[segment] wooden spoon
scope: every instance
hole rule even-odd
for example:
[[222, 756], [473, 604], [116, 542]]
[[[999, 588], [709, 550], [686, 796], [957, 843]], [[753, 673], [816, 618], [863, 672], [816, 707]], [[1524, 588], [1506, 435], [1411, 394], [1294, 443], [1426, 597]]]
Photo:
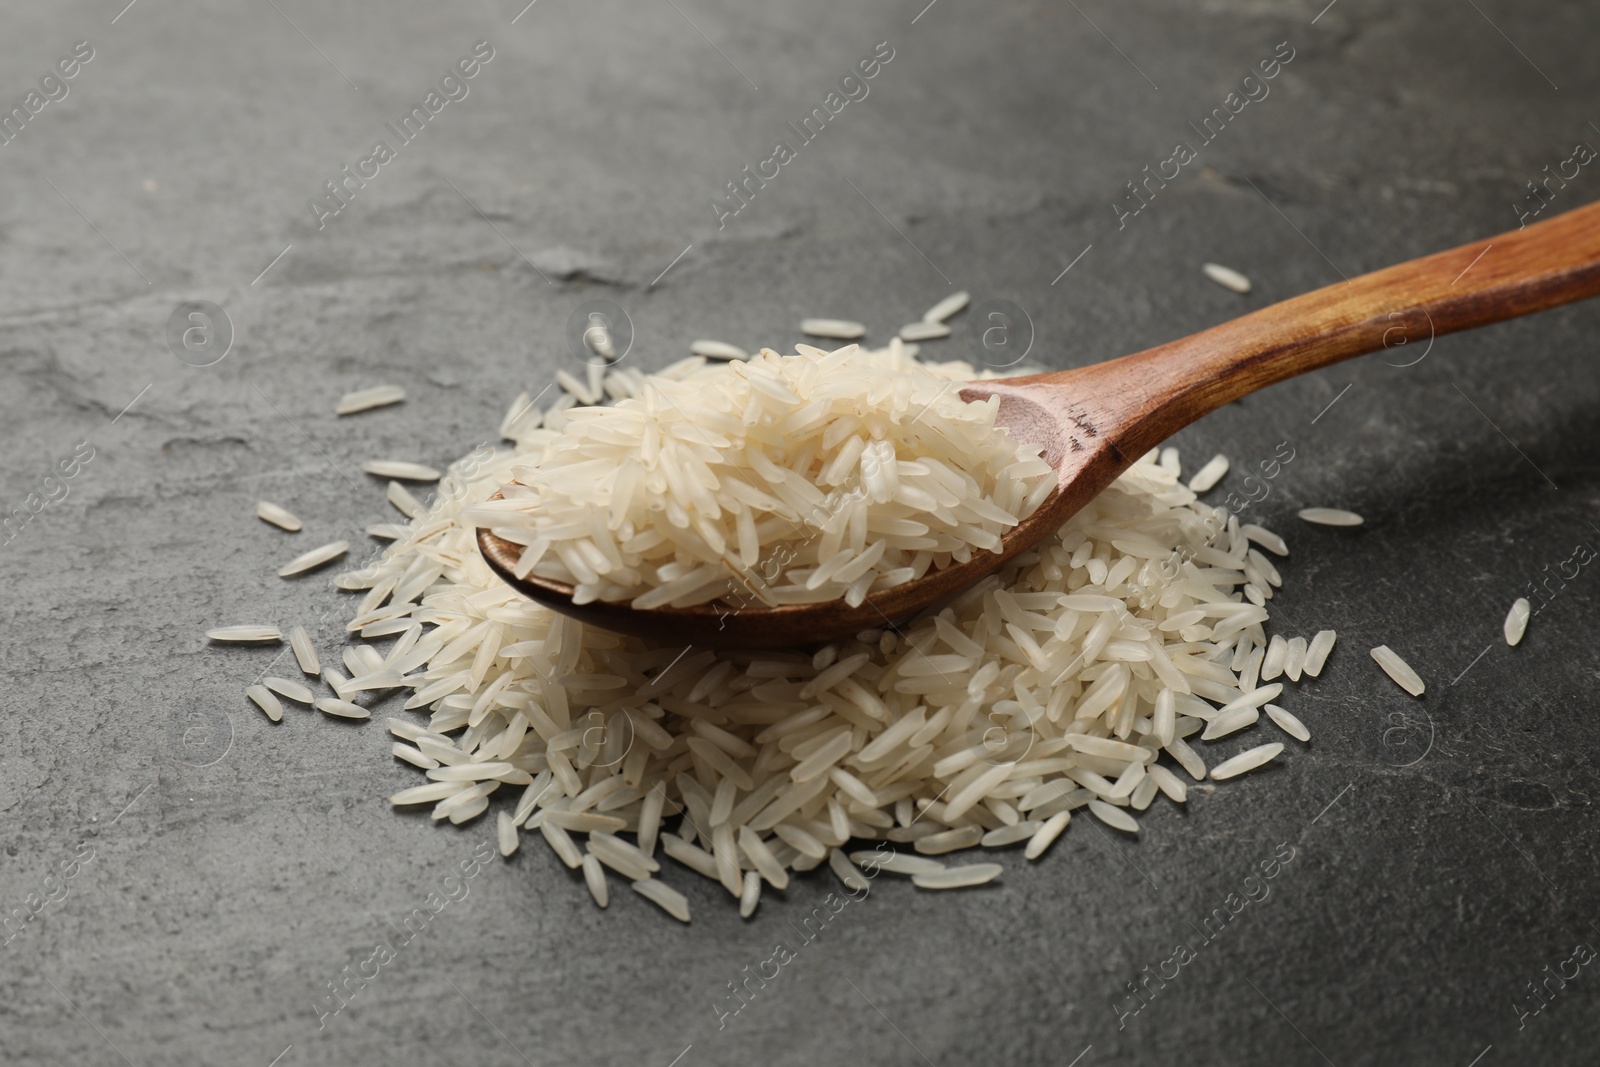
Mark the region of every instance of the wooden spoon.
[[1176, 341], [1108, 362], [1061, 372], [966, 384], [959, 394], [969, 402], [999, 396], [998, 422], [1023, 443], [1037, 447], [1058, 473], [1058, 487], [1035, 512], [1002, 537], [1002, 552], [975, 552], [971, 561], [928, 573], [922, 578], [869, 596], [854, 609], [841, 601], [769, 608], [756, 604], [738, 608], [718, 604], [636, 611], [624, 603], [571, 604], [572, 586], [538, 577], [516, 578], [512, 570], [522, 548], [479, 528], [478, 541], [485, 560], [509, 583], [532, 599], [589, 624], [674, 644], [760, 649], [799, 646], [885, 626], [953, 596], [1047, 537], [1141, 456], [1182, 427], [1238, 398], [1285, 379], [1380, 349], [1428, 345], [1435, 336], [1502, 321], [1600, 294], [1600, 202], [1518, 230], [1368, 274], [1273, 305]]

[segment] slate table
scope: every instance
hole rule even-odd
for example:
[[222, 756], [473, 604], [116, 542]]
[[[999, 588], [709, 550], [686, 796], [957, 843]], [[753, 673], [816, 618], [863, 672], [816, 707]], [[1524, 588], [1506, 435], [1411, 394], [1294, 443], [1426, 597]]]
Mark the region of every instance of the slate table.
[[[1345, 363], [1244, 400], [1178, 435], [1189, 470], [1219, 451], [1233, 458], [1227, 493], [1287, 441], [1294, 454], [1249, 513], [1292, 542], [1275, 608], [1285, 634], [1337, 628], [1341, 641], [1322, 678], [1285, 697], [1315, 735], [1271, 770], [1151, 811], [1137, 841], [1080, 822], [1037, 864], [1007, 850], [999, 886], [940, 895], [885, 878], [809, 944], [800, 930], [834, 884], [816, 871], [742, 921], [716, 886], [680, 875], [697, 918], [684, 928], [624, 890], [603, 913], [539, 843], [480, 865], [488, 821], [442, 830], [384, 800], [417, 776], [390, 758], [386, 733], [294, 712], [273, 726], [241, 696], [279, 651], [208, 647], [202, 632], [224, 622], [304, 622], [332, 660], [351, 604], [320, 575], [288, 583], [273, 573], [290, 553], [394, 517], [365, 458], [447, 463], [493, 436], [507, 402], [576, 364], [569, 337], [597, 300], [626, 315], [635, 366], [664, 367], [701, 336], [786, 347], [804, 315], [861, 318], [879, 342], [955, 288], [1014, 306], [1008, 353], [1060, 368], [1130, 352], [1362, 271], [1494, 234], [1600, 197], [1596, 14], [1580, 3], [1214, 0], [1051, 3], [543, 3], [73, 2], [4, 5], [0, 38], [0, 422], [3, 535], [0, 912], [0, 1062], [7, 1064], [1078, 1064], [1592, 1064], [1600, 1031], [1595, 825], [1600, 515], [1600, 305], [1576, 307]], [[381, 382], [407, 389], [404, 406], [338, 420], [336, 397]], [[1386, 642], [1428, 679], [1426, 698], [1409, 699], [1366, 656]], [[782, 942], [795, 956], [734, 1015], [729, 988]], [[374, 948], [430, 897], [447, 905], [380, 965]], [[1506, 608], [1535, 588], [1537, 611], [1520, 648], [1499, 637]], [[996, 361], [972, 339], [973, 310], [929, 354]], [[288, 504], [308, 526], [293, 539], [252, 517], [258, 498]], [[1361, 530], [1311, 528], [1294, 517], [1313, 504], [1361, 512]], [[1241, 297], [1201, 275], [1208, 260], [1244, 271], [1255, 287]], [[376, 971], [336, 1014], [326, 997], [346, 969]]]

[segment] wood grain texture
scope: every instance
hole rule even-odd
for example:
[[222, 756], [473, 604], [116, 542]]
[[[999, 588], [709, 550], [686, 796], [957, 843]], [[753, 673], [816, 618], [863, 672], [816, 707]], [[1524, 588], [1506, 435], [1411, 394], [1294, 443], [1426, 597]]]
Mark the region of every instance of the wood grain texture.
[[857, 609], [840, 602], [763, 608], [709, 605], [638, 612], [621, 603], [571, 604], [571, 586], [538, 578], [516, 579], [511, 570], [522, 549], [480, 528], [478, 538], [483, 555], [496, 572], [527, 596], [586, 623], [670, 643], [761, 649], [801, 646], [889, 625], [950, 598], [1047, 537], [1148, 450], [1189, 424], [1235, 399], [1294, 376], [1385, 348], [1429, 344], [1432, 338], [1600, 295], [1600, 207], [1598, 202], [1521, 229], [1330, 285], [1166, 344], [1101, 364], [1035, 376], [966, 384], [960, 393], [965, 400], [1000, 397], [998, 422], [1024, 443], [1036, 446], [1058, 472], [1058, 487], [1036, 512], [1005, 535], [1001, 553], [975, 552], [972, 561], [927, 574], [923, 579], [871, 596]]

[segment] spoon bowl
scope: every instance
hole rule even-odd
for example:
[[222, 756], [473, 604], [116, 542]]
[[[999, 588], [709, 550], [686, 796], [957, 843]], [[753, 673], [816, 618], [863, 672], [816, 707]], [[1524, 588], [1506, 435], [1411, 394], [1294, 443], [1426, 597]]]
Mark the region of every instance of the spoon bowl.
[[639, 611], [624, 603], [572, 603], [572, 586], [533, 575], [519, 579], [513, 570], [523, 548], [480, 527], [476, 535], [484, 559], [503, 579], [530, 598], [590, 625], [664, 642], [754, 650], [802, 646], [888, 626], [947, 600], [1044, 540], [1151, 448], [1196, 419], [1240, 397], [1280, 381], [1356, 356], [1409, 344], [1425, 347], [1436, 336], [1505, 320], [1600, 294], [1600, 204], [1591, 204], [1537, 224], [1341, 282], [1271, 306], [1181, 339], [1107, 362], [1049, 374], [967, 383], [959, 394], [968, 402], [1000, 397], [996, 423], [1054, 467], [1057, 486], [1035, 511], [1002, 536], [1001, 552], [974, 551], [971, 558], [871, 595], [857, 608], [840, 601], [782, 606], [710, 604]]

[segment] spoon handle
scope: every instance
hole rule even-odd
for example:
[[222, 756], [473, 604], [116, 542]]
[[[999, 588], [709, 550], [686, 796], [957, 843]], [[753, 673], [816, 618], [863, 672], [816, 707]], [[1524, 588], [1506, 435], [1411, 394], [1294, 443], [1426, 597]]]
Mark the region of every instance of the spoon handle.
[[1360, 355], [1388, 348], [1407, 363], [1420, 359], [1436, 336], [1511, 319], [1600, 294], [1600, 202], [1506, 233], [1357, 277], [1270, 306], [1196, 334], [1100, 366], [1122, 382], [1125, 407], [1121, 413], [1131, 433], [1118, 444], [1135, 456], [1207, 413], [1268, 385]]

